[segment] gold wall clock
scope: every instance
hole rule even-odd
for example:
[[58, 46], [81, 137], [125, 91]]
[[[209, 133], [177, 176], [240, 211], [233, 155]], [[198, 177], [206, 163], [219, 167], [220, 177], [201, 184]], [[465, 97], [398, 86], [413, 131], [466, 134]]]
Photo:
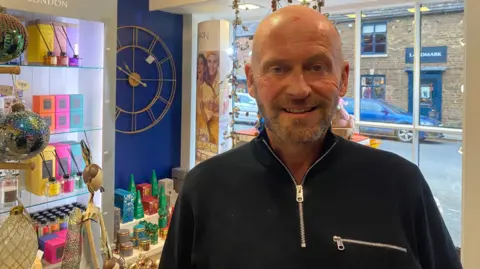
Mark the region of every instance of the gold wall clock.
[[148, 130], [160, 122], [164, 117], [172, 105], [175, 96], [176, 84], [176, 71], [173, 57], [165, 43], [153, 32], [145, 28], [137, 26], [122, 26], [117, 29], [117, 97], [115, 118], [116, 120], [116, 131], [121, 133], [130, 134], [135, 134]]

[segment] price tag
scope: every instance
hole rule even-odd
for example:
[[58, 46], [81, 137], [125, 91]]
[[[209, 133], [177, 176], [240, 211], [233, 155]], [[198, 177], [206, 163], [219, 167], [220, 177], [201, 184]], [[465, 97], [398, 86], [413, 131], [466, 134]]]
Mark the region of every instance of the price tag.
[[12, 96], [14, 93], [13, 87], [11, 86], [4, 85], [0, 85], [0, 95], [5, 96]]
[[29, 89], [30, 88], [30, 84], [26, 81], [22, 80], [16, 80], [15, 83], [16, 88], [20, 90], [24, 90], [24, 91]]

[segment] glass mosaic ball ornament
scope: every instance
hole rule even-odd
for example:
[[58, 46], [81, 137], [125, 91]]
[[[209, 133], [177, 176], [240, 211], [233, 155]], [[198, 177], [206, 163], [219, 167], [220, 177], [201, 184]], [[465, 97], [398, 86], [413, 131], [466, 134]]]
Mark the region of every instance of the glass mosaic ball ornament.
[[5, 116], [0, 119], [0, 159], [12, 161], [18, 161], [31, 159], [43, 151], [48, 145], [50, 137], [50, 131], [46, 122], [37, 114], [26, 110], [24, 104], [18, 103], [12, 106], [12, 113]]
[[19, 57], [26, 49], [28, 45], [28, 34], [26, 28], [22, 24], [20, 20], [13, 16], [6, 13], [6, 9], [0, 6], [0, 63], [3, 63], [11, 61]]

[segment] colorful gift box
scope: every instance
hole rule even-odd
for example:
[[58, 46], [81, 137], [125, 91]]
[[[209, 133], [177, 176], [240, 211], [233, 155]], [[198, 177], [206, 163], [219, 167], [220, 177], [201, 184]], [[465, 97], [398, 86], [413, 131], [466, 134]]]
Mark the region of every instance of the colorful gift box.
[[65, 112], [69, 112], [70, 108], [70, 96], [68, 95], [56, 95], [55, 98], [55, 111], [56, 113]]
[[[65, 143], [52, 143], [51, 145], [55, 147], [56, 152], [63, 168], [67, 174], [71, 174], [71, 159], [69, 151], [70, 147], [70, 145]], [[56, 166], [57, 167], [55, 176], [58, 178], [62, 178], [63, 176], [63, 172], [59, 164], [58, 160], [57, 159]]]
[[138, 184], [136, 185], [136, 189], [140, 191], [142, 200], [142, 202], [144, 198], [148, 196], [151, 196], [152, 192], [152, 188], [151, 184], [147, 183], [141, 183], [143, 184]]
[[68, 230], [64, 229], [66, 230], [61, 230], [57, 232], [53, 233], [56, 235], [57, 235], [58, 238], [61, 238], [66, 239], [67, 237]]
[[115, 207], [119, 208], [121, 212], [122, 223], [125, 223], [130, 222], [134, 220], [134, 195], [130, 192], [123, 189], [117, 189], [115, 190], [115, 194], [114, 203]]
[[66, 239], [57, 237], [57, 238], [47, 241], [45, 245], [44, 252], [44, 258], [47, 262], [51, 264], [55, 264], [61, 262], [62, 260], [65, 244]]
[[38, 238], [39, 245], [39, 249], [43, 251], [44, 251], [46, 243], [47, 242], [50, 240], [52, 240], [58, 238], [58, 235], [54, 234], [49, 234], [42, 236]]
[[45, 160], [45, 164], [40, 155], [38, 155], [28, 161], [31, 162], [36, 166], [33, 170], [24, 170], [25, 176], [26, 177], [25, 186], [27, 191], [34, 194], [38, 196], [44, 196], [45, 192], [45, 186], [50, 176], [49, 175], [48, 170], [54, 176], [56, 172], [56, 160], [54, 154], [54, 147], [49, 145], [44, 150], [42, 153]]
[[174, 206], [178, 198], [178, 192], [177, 194], [174, 190], [173, 192], [166, 194], [167, 200], [167, 204], [170, 206]]
[[73, 94], [69, 96], [70, 98], [70, 111], [83, 111], [84, 107], [83, 106], [84, 99], [82, 94]]
[[55, 113], [55, 96], [47, 95], [34, 95], [33, 98], [32, 102], [33, 108], [33, 112], [37, 113], [38, 114], [44, 114]]
[[157, 213], [158, 211], [158, 205], [159, 207], [158, 199], [152, 196], [146, 196], [142, 198], [142, 205], [143, 203], [144, 213], [147, 215], [153, 215]]
[[55, 129], [66, 129], [70, 128], [70, 113], [68, 112], [61, 112], [55, 114]]
[[45, 122], [49, 127], [50, 131], [54, 131], [56, 127], [56, 117], [55, 113], [48, 113], [44, 114], [39, 114], [39, 115]]
[[71, 129], [78, 128], [80, 129], [84, 127], [84, 115], [82, 110], [78, 111], [70, 111], [70, 127]]
[[72, 160], [71, 167], [71, 174], [78, 172], [83, 172], [84, 168], [85, 168], [85, 164], [84, 160], [82, 156], [82, 151], [80, 143], [76, 141], [67, 141], [61, 143], [70, 145], [70, 149], [73, 155], [78, 166], [80, 171], [77, 171], [77, 169]]

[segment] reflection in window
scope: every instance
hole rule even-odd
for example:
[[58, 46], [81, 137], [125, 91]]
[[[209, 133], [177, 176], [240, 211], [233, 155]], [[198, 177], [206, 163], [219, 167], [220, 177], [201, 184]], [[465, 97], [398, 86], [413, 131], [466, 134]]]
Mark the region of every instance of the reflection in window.
[[362, 75], [361, 80], [361, 82], [362, 98], [369, 99], [380, 99], [384, 100], [385, 98], [385, 75]]
[[384, 21], [380, 23], [373, 23], [363, 24], [362, 29], [362, 54], [387, 54], [387, 25]]

